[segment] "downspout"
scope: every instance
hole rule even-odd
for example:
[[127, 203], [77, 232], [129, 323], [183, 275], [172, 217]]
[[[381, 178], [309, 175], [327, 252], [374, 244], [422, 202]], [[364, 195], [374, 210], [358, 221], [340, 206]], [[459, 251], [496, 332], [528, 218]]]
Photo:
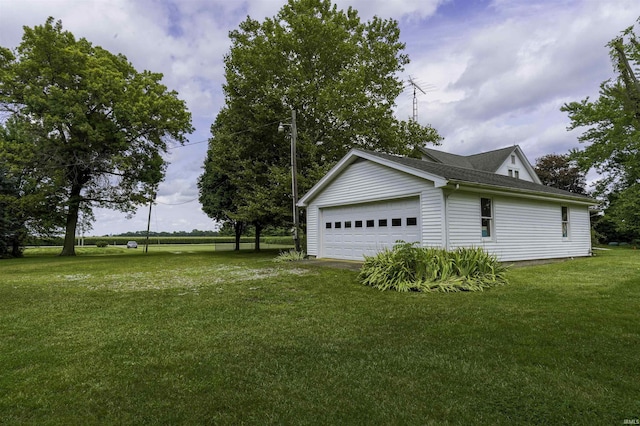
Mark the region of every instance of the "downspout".
[[459, 184], [456, 184], [454, 190], [445, 194], [444, 210], [445, 240], [445, 250], [449, 252], [450, 246], [449, 235], [448, 204], [448, 199], [453, 193], [459, 189]]

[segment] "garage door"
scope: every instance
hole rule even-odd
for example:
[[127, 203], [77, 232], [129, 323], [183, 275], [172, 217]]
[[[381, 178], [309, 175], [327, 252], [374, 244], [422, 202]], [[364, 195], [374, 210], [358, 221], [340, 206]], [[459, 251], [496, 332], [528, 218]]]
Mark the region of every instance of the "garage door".
[[420, 234], [419, 201], [417, 197], [408, 199], [327, 208], [321, 209], [321, 257], [343, 259], [362, 260], [364, 255], [373, 255], [384, 247], [391, 248], [397, 240], [403, 240], [409, 242], [420, 242]]

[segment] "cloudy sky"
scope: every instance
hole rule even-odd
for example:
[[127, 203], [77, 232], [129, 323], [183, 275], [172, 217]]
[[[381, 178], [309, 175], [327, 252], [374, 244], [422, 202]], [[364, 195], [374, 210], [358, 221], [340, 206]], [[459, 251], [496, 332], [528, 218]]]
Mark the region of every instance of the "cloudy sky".
[[[600, 83], [613, 75], [605, 44], [640, 17], [640, 0], [333, 0], [341, 8], [354, 7], [365, 21], [376, 15], [397, 20], [411, 61], [402, 77], [407, 79], [411, 76], [427, 93], [418, 95], [418, 121], [424, 124], [429, 123], [445, 137], [440, 149], [457, 154], [469, 154], [519, 144], [531, 162], [547, 153], [562, 153], [579, 146], [576, 132], [566, 132], [568, 118], [559, 109], [564, 103], [596, 96]], [[139, 71], [146, 69], [164, 74], [164, 84], [180, 93], [192, 113], [195, 131], [189, 138], [189, 145], [172, 150], [166, 157], [171, 163], [152, 213], [151, 229], [159, 231], [201, 230], [214, 229], [216, 225], [201, 211], [196, 183], [205, 157], [210, 126], [223, 104], [223, 57], [229, 50], [228, 32], [234, 29], [248, 16], [258, 20], [275, 15], [287, 0], [0, 0], [0, 46], [14, 48], [20, 43], [23, 26], [42, 25], [49, 15], [61, 20], [65, 29], [113, 52], [124, 54]], [[142, 208], [131, 220], [116, 211], [97, 210], [92, 236], [146, 229], [148, 209]], [[408, 88], [397, 100], [397, 117], [407, 120], [412, 114], [412, 91]]]

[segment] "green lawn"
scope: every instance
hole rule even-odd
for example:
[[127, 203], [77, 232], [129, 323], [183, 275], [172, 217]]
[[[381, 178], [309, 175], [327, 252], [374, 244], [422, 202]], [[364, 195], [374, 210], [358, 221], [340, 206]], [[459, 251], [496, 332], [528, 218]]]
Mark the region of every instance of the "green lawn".
[[108, 248], [82, 251], [77, 258], [64, 258], [32, 250], [22, 259], [0, 261], [0, 424], [368, 424], [620, 424], [640, 418], [640, 251], [623, 249], [601, 252], [594, 258], [510, 270], [510, 285], [479, 293], [431, 294], [380, 292], [356, 282], [357, 272], [334, 268], [322, 263], [273, 264], [274, 252], [217, 252], [185, 248], [152, 252]]

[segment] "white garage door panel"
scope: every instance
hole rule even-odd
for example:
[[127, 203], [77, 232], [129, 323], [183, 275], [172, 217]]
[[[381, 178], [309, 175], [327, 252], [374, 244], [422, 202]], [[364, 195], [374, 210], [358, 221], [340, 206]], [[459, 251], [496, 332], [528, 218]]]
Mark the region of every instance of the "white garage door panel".
[[321, 256], [330, 258], [343, 259], [362, 260], [364, 255], [373, 255], [385, 247], [391, 248], [397, 240], [403, 240], [409, 242], [420, 242], [419, 198], [415, 198], [328, 208], [321, 209]]

